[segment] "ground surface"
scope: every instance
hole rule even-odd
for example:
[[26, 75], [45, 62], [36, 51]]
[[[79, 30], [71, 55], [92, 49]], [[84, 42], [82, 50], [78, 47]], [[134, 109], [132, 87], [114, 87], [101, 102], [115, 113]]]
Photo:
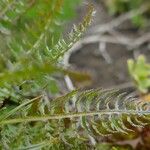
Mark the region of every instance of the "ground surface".
[[[75, 69], [80, 70], [85, 70], [91, 73], [93, 77], [93, 81], [91, 85], [87, 87], [93, 88], [97, 88], [102, 87], [106, 88], [115, 87], [121, 84], [122, 87], [122, 85], [126, 87], [126, 85], [130, 87], [130, 84], [131, 80], [128, 73], [127, 68], [127, 60], [130, 58], [134, 58], [136, 54], [137, 55], [142, 54], [146, 54], [147, 59], [150, 60], [150, 50], [146, 47], [148, 46], [143, 46], [139, 49], [133, 51], [127, 50], [129, 49], [125, 46], [120, 44], [115, 44], [107, 43], [106, 46], [107, 53], [110, 57], [111, 59], [111, 63], [108, 63], [98, 49], [98, 43], [88, 43], [84, 45], [81, 48], [74, 52], [72, 54], [70, 58], [70, 63]], [[105, 7], [104, 7], [103, 3], [99, 2], [94, 2], [94, 5], [97, 12], [94, 19], [92, 26], [94, 26], [98, 24], [103, 24], [113, 19], [107, 12]], [[134, 29], [132, 25], [131, 27], [129, 22], [125, 22], [120, 26], [118, 28], [119, 32], [128, 37], [135, 37], [140, 36], [140, 31], [136, 29]], [[78, 11], [79, 15], [81, 13], [82, 15], [82, 6]]]

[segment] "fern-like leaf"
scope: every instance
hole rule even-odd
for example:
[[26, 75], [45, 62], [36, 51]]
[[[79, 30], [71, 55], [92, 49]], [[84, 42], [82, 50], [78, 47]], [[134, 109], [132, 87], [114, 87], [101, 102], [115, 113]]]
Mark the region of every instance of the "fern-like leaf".
[[[91, 91], [80, 92], [74, 91], [62, 97], [56, 99], [50, 102], [49, 112], [42, 116], [27, 116], [23, 118], [18, 118], [3, 120], [1, 120], [0, 125], [28, 122], [38, 121], [57, 120], [66, 119], [75, 120], [81, 124], [79, 125], [89, 133], [93, 135], [98, 134], [105, 135], [119, 132], [124, 133], [130, 132], [132, 128], [137, 127], [143, 127], [147, 124], [150, 124], [149, 116], [150, 117], [149, 103], [144, 102], [140, 100], [133, 98], [125, 93], [121, 94], [117, 91], [112, 90], [89, 90]], [[72, 97], [77, 96], [74, 109], [70, 104]]]
[[88, 9], [88, 13], [87, 14], [84, 18], [83, 20], [78, 26], [74, 25], [74, 26], [71, 32], [70, 32], [68, 37], [66, 41], [64, 38], [60, 39], [56, 45], [51, 49], [50, 50], [47, 46], [45, 50], [49, 57], [48, 58], [53, 62], [57, 62], [57, 60], [61, 57], [76, 43], [81, 37], [85, 32], [87, 28], [91, 23], [94, 12], [94, 9], [92, 5], [90, 5]]

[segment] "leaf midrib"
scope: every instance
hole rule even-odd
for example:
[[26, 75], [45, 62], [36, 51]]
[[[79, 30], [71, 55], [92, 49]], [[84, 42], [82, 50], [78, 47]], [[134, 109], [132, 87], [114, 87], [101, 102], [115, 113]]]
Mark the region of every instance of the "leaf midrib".
[[73, 118], [87, 116], [101, 115], [108, 114], [106, 115], [114, 114], [123, 115], [121, 114], [132, 115], [148, 115], [150, 114], [150, 110], [148, 111], [132, 110], [101, 110], [103, 111], [85, 112], [72, 113], [62, 114], [51, 115], [37, 116], [33, 116], [22, 118], [10, 119], [4, 120], [0, 122], [0, 125], [12, 124], [26, 122], [40, 121], [55, 120], [69, 118]]

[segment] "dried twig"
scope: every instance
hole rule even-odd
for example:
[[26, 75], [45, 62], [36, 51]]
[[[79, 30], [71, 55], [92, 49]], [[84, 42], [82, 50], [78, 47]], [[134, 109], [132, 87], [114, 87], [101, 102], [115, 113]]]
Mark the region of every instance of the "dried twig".
[[92, 28], [91, 29], [91, 33], [94, 34], [101, 33], [101, 34], [109, 31], [116, 27], [117, 27], [124, 22], [129, 19], [134, 18], [132, 17], [136, 16], [140, 14], [143, 14], [145, 12], [149, 9], [149, 5], [147, 3], [143, 5], [138, 9], [134, 10], [132, 10], [129, 12], [121, 15], [115, 19], [114, 19], [111, 21], [102, 25], [97, 25]]
[[101, 53], [101, 54], [107, 63], [110, 64], [112, 63], [112, 60], [110, 56], [107, 52], [106, 47], [106, 43], [104, 42], [99, 42], [99, 50]]

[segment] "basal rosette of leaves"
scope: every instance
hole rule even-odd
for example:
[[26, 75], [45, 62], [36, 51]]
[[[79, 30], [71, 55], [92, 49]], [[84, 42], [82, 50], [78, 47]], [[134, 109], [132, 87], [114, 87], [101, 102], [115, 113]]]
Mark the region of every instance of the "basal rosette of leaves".
[[65, 75], [69, 75], [80, 82], [84, 79], [88, 80], [90, 76], [70, 70], [64, 66], [61, 62], [65, 53], [78, 41], [91, 23], [93, 15], [94, 9], [92, 5], [87, 8], [87, 12], [79, 25], [74, 25], [67, 38], [63, 39], [62, 28], [64, 24], [73, 14], [77, 1], [63, 0], [19, 0], [0, 0], [0, 87], [0, 149], [36, 149], [41, 150], [54, 149], [80, 149], [82, 150], [91, 148], [98, 149], [102, 146], [109, 147], [113, 149], [119, 149], [120, 146], [110, 145], [105, 146], [105, 144], [99, 145], [99, 138], [120, 133], [127, 135], [137, 129], [150, 124], [150, 114], [149, 103], [120, 92], [115, 90], [105, 90], [101, 89], [89, 90], [75, 90], [64, 95], [61, 95], [62, 90], [59, 86], [62, 82], [58, 79]]

